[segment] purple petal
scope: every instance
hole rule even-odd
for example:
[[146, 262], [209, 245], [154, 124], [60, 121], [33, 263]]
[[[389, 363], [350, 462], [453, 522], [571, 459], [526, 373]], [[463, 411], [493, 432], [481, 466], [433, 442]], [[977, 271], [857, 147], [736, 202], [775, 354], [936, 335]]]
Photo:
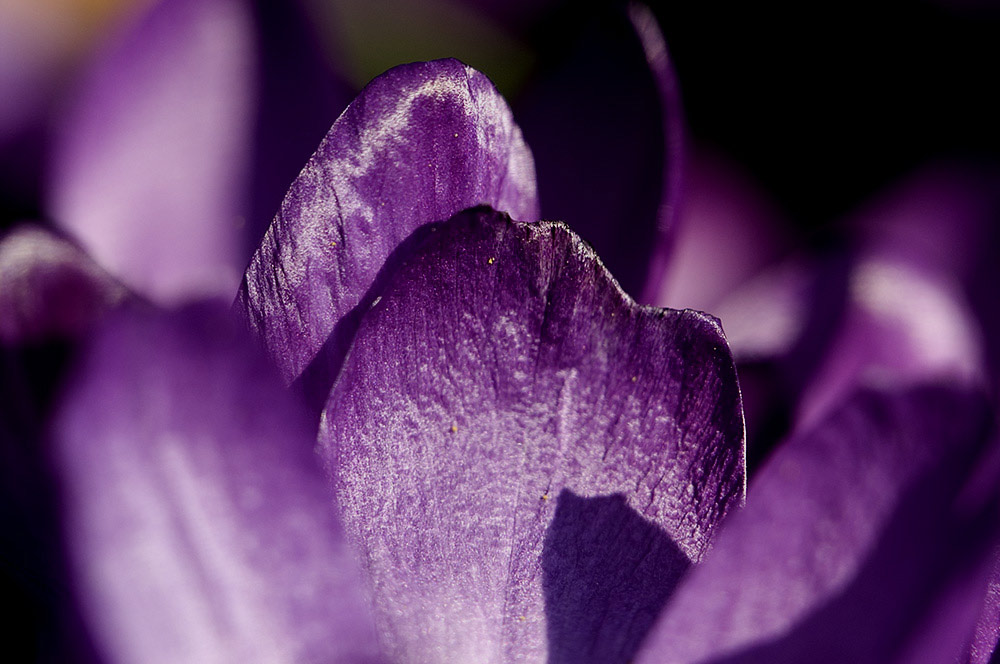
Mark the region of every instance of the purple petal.
[[624, 661], [632, 653], [685, 569], [704, 554], [718, 521], [743, 499], [743, 427], [735, 372], [718, 322], [702, 314], [640, 307], [625, 296], [587, 245], [560, 223], [521, 224], [484, 208], [465, 212], [429, 231], [365, 316], [324, 413], [319, 437], [350, 537], [360, 545], [374, 587], [380, 628], [395, 661], [538, 661], [547, 655], [552, 662]]
[[847, 223], [862, 238], [867, 252], [910, 265], [923, 271], [950, 274], [965, 280], [980, 255], [989, 252], [988, 238], [1000, 209], [997, 191], [1000, 174], [969, 165], [942, 163], [926, 167], [906, 176], [867, 205]]
[[[991, 489], [986, 511], [972, 510], [957, 497], [967, 480], [985, 443], [991, 417], [981, 396], [960, 390], [926, 387], [891, 393], [861, 392], [808, 433], [797, 435], [780, 448], [751, 484], [747, 507], [729, 520], [703, 564], [691, 572], [645, 644], [639, 662], [820, 661], [819, 655], [836, 658], [822, 661], [883, 662], [909, 638], [955, 584], [967, 587], [969, 578], [962, 576], [970, 564], [980, 565], [995, 529], [984, 516], [996, 517], [996, 489]], [[976, 603], [965, 601], [967, 621], [960, 625], [951, 655], [956, 657], [974, 619]], [[726, 660], [724, 656], [745, 651], [744, 657]]]
[[[559, 61], [541, 64], [545, 73], [517, 105], [517, 116], [536, 158], [543, 217], [549, 219], [562, 219], [594, 247], [627, 292], [650, 300], [657, 291], [669, 248], [668, 240], [680, 193], [680, 165], [684, 130], [676, 78], [655, 18], [646, 8], [635, 4], [629, 12], [617, 6], [592, 15], [585, 30], [553, 35], [566, 43], [554, 49]], [[576, 27], [578, 18], [570, 15], [563, 23]], [[577, 13], [576, 6], [565, 11]]]
[[42, 228], [25, 224], [10, 230], [0, 240], [0, 342], [11, 345], [40, 341], [55, 338], [75, 339], [91, 329], [106, 312], [127, 298], [127, 291], [72, 243]]
[[267, 363], [256, 358], [225, 317], [203, 306], [174, 316], [116, 317], [98, 337], [68, 394], [56, 426], [56, 463], [64, 484], [68, 544], [76, 572], [78, 596], [98, 647], [108, 662], [372, 661], [376, 653], [374, 635], [361, 596], [355, 565], [330, 507], [330, 497], [311, 446], [309, 419], [295, 407]]
[[305, 8], [299, 0], [255, 0], [253, 4], [259, 40], [258, 78], [260, 89], [257, 108], [252, 180], [249, 189], [249, 210], [241, 250], [242, 269], [257, 248], [289, 187], [335, 120], [347, 106], [356, 92], [332, 72], [315, 34], [308, 22]]
[[1000, 551], [994, 551], [994, 562], [985, 598], [980, 608], [980, 613], [969, 646], [968, 654], [963, 661], [969, 664], [989, 664], [1000, 639]]
[[253, 45], [252, 22], [242, 0], [163, 0], [120, 37], [100, 62], [72, 110], [54, 157], [50, 212], [96, 260], [133, 289], [157, 301], [172, 302], [203, 295], [231, 296], [236, 292], [243, 263], [240, 250], [241, 197], [249, 159], [248, 147], [252, 120]]
[[808, 427], [859, 385], [909, 385], [938, 380], [965, 385], [975, 385], [984, 382], [982, 344], [977, 323], [958, 285], [945, 274], [922, 270], [912, 264], [875, 255], [862, 255], [852, 266], [848, 284], [847, 307], [833, 342], [800, 402], [797, 420], [799, 426]]
[[[342, 321], [338, 334], [349, 338], [356, 323], [344, 318], [362, 302], [382, 268], [405, 239], [419, 226], [448, 218], [460, 210], [486, 203], [524, 220], [537, 218], [533, 162], [506, 104], [486, 77], [453, 59], [399, 66], [372, 81], [336, 122], [293, 185], [247, 271], [237, 304], [289, 382], [303, 371]], [[320, 387], [324, 400], [329, 384]]]
[[738, 367], [748, 434], [747, 462], [751, 475], [775, 445], [786, 437], [803, 392], [822, 363], [838, 331], [847, 305], [846, 284], [851, 265], [848, 257], [834, 254], [823, 257], [793, 257], [766, 269], [722, 299], [712, 310], [722, 321]]
[[[738, 166], [709, 150], [701, 149], [693, 152], [686, 174], [685, 198], [677, 221], [672, 258], [663, 280], [662, 288], [653, 299], [659, 306], [686, 307], [717, 313], [719, 302], [788, 249], [789, 233], [774, 202], [770, 201]], [[728, 336], [732, 337], [733, 331], [729, 318], [723, 318]], [[763, 297], [759, 304], [768, 304]]]

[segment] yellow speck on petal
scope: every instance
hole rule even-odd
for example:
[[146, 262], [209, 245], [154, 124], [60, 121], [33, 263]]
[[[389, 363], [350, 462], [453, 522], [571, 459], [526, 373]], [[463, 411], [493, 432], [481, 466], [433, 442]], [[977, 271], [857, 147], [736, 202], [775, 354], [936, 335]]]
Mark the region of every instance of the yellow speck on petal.
[[549, 500], [549, 495], [547, 492], [542, 495], [542, 500], [546, 501]]
[[456, 433], [457, 433], [458, 428], [456, 427], [458, 426], [453, 424], [450, 429], [453, 434]]
[[633, 383], [637, 382], [637, 376], [633, 376], [631, 379], [631, 380]]
[[495, 258], [492, 257], [488, 259], [488, 264], [492, 265], [494, 263], [495, 259]]
[[459, 136], [459, 135], [456, 131], [453, 136], [454, 138], [458, 138]]
[[330, 244], [331, 247], [336, 247], [337, 245], [338, 244], [334, 241], [331, 241]]
[[524, 615], [520, 616], [519, 615], [519, 620], [523, 622], [524, 621], [526, 621], [526, 616], [522, 616]]

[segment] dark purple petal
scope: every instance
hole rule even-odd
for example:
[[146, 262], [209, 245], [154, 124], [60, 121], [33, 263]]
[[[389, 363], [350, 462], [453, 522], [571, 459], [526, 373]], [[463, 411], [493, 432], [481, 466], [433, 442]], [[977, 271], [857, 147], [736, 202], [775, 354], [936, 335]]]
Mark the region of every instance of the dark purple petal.
[[[859, 392], [812, 430], [786, 441], [756, 477], [749, 490], [747, 507], [729, 519], [704, 563], [690, 573], [644, 645], [640, 662], [770, 662], [819, 661], [823, 653], [833, 661], [885, 662], [918, 633], [916, 624], [931, 617], [940, 600], [956, 588], [970, 588], [965, 571], [981, 566], [988, 541], [995, 535], [996, 490], [990, 489], [985, 512], [959, 496], [984, 447], [992, 417], [980, 395], [950, 388], [923, 387], [893, 392]], [[950, 654], [956, 657], [970, 631], [981, 589], [972, 583], [971, 601], [964, 601], [966, 622], [945, 632], [958, 635]], [[752, 648], [742, 659], [717, 659]]]
[[628, 8], [629, 18], [641, 43], [650, 70], [653, 74], [659, 99], [664, 145], [660, 198], [656, 216], [655, 244], [640, 297], [642, 302], [656, 304], [657, 295], [662, 289], [672, 251], [674, 230], [681, 208], [683, 171], [686, 154], [686, 131], [679, 82], [667, 49], [666, 42], [654, 15], [648, 7], [638, 2], [631, 2]]
[[980, 608], [980, 613], [969, 646], [967, 655], [963, 661], [969, 664], [989, 664], [1000, 639], [1000, 550], [994, 552], [994, 562], [985, 598]]
[[67, 541], [76, 573], [78, 598], [100, 650], [109, 662], [372, 661], [377, 653], [352, 554], [344, 543], [312, 445], [308, 419], [293, 403], [268, 364], [250, 353], [250, 345], [232, 329], [227, 318], [204, 305], [173, 316], [116, 316], [99, 336], [67, 395], [55, 429], [56, 461], [65, 491]]
[[255, 0], [253, 4], [258, 35], [257, 79], [259, 84], [252, 178], [249, 189], [249, 208], [240, 256], [244, 267], [257, 248], [289, 187], [335, 120], [353, 98], [355, 91], [331, 71], [300, 0]]
[[43, 228], [25, 224], [12, 229], [0, 238], [0, 343], [11, 345], [43, 341], [54, 338], [75, 339], [85, 333], [109, 310], [126, 299], [128, 295], [126, 289], [112, 278], [73, 243]]
[[324, 413], [319, 438], [349, 535], [361, 548], [374, 587], [380, 628], [396, 661], [513, 661], [519, 658], [557, 662], [624, 661], [633, 652], [684, 570], [705, 553], [718, 521], [743, 499], [743, 426], [734, 366], [717, 321], [702, 314], [640, 307], [626, 297], [587, 245], [560, 223], [520, 224], [487, 209], [476, 209], [432, 228], [367, 311]]
[[[556, 16], [546, 38], [554, 58], [540, 63], [542, 73], [517, 106], [517, 117], [536, 158], [543, 218], [566, 220], [585, 240], [592, 244], [628, 293], [651, 300], [658, 291], [669, 248], [669, 237], [680, 191], [680, 163], [682, 156], [683, 124], [677, 83], [662, 35], [649, 9], [636, 4], [629, 10], [616, 6], [591, 13], [584, 30], [577, 30], [577, 16]], [[566, 14], [579, 14], [578, 6], [566, 7]]]
[[[405, 239], [421, 225], [446, 219], [460, 210], [486, 203], [522, 219], [537, 219], [533, 162], [507, 106], [487, 77], [453, 59], [399, 66], [372, 81], [336, 122], [293, 185], [247, 271], [237, 304], [288, 382], [296, 378], [313, 359], [341, 321], [351, 330], [337, 330], [349, 339], [356, 322], [344, 318], [362, 302], [382, 268]], [[320, 389], [324, 399], [330, 382]]]
[[161, 303], [203, 295], [231, 296], [237, 290], [242, 263], [239, 225], [245, 212], [240, 203], [250, 155], [248, 148], [251, 133], [254, 65], [252, 21], [242, 0], [163, 0], [131, 26], [105, 55], [85, 85], [69, 117], [54, 156], [50, 214], [78, 239], [97, 261], [134, 290]]

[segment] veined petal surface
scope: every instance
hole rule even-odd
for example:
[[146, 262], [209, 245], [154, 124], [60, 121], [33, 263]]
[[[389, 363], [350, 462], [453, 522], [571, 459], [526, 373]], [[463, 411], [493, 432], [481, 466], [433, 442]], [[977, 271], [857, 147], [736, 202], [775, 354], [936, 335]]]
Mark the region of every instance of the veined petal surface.
[[[505, 102], [487, 77], [453, 59], [399, 66], [373, 80], [335, 123], [290, 190], [246, 273], [237, 304], [288, 382], [296, 379], [313, 360], [334, 331], [349, 341], [357, 318], [345, 319], [364, 300], [383, 267], [413, 231], [424, 224], [441, 221], [466, 208], [485, 203], [526, 221], [537, 219], [533, 160]], [[338, 357], [346, 344], [340, 337], [333, 339], [333, 356]], [[325, 399], [328, 382], [320, 388]]]
[[701, 313], [640, 307], [624, 295], [589, 247], [560, 223], [522, 224], [482, 207], [431, 228], [366, 314], [322, 418], [319, 442], [349, 535], [360, 549], [374, 590], [379, 629], [390, 656], [399, 662], [625, 661], [633, 653], [682, 573], [705, 553], [719, 520], [743, 500], [743, 421], [732, 359], [717, 321]]
[[243, 266], [240, 227], [245, 212], [240, 202], [247, 177], [253, 121], [254, 41], [251, 15], [243, 0], [161, 0], [127, 29], [103, 56], [82, 88], [56, 145], [48, 209], [53, 218], [81, 242], [96, 261], [134, 290], [155, 301], [168, 304], [206, 296], [234, 296]]
[[174, 315], [114, 316], [99, 336], [68, 393], [55, 429], [55, 461], [64, 490], [67, 545], [75, 571], [78, 602], [105, 662], [197, 663], [288, 662], [364, 662], [377, 660], [374, 635], [361, 592], [358, 570], [330, 506], [329, 492], [314, 452], [307, 416], [292, 401], [271, 368], [233, 328], [223, 305], [221, 314], [205, 304]]

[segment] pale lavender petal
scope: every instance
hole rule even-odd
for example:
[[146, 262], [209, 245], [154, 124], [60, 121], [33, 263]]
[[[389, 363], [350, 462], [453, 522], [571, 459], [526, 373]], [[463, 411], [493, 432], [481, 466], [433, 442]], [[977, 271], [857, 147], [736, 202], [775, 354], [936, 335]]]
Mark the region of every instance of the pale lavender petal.
[[290, 399], [270, 365], [251, 352], [252, 345], [235, 332], [226, 314], [204, 305], [174, 315], [116, 316], [97, 338], [66, 397], [55, 428], [55, 464], [63, 481], [67, 540], [82, 610], [105, 662], [357, 662], [374, 660], [378, 652], [352, 553], [346, 548], [313, 447], [308, 418]]
[[827, 256], [806, 258], [795, 256], [767, 268], [722, 299], [712, 310], [721, 320], [738, 366], [748, 435], [747, 462], [751, 475], [759, 464], [786, 435], [791, 425], [803, 391], [823, 362], [837, 332], [847, 305], [846, 283], [851, 264], [847, 257], [835, 253]]
[[[427, 223], [441, 221], [463, 209], [487, 203], [520, 219], [537, 219], [533, 160], [504, 100], [485, 76], [453, 59], [399, 66], [372, 81], [336, 122], [292, 187], [246, 272], [237, 304], [288, 382], [298, 377], [336, 329], [333, 355], [338, 358], [357, 323], [347, 315], [366, 300], [380, 270], [415, 229]], [[320, 391], [324, 400], [330, 384], [321, 380]]]
[[[671, 260], [662, 281], [662, 287], [652, 300], [659, 306], [686, 307], [716, 313], [720, 302], [788, 250], [791, 240], [789, 229], [776, 205], [753, 182], [750, 176], [720, 154], [702, 148], [693, 151], [686, 171], [685, 197], [677, 221]], [[729, 337], [735, 332], [729, 317], [722, 317]], [[743, 316], [735, 316], [731, 319], [738, 324], [743, 322]], [[740, 295], [737, 302], [746, 300]], [[759, 302], [766, 305], [766, 297]]]
[[560, 223], [520, 224], [482, 207], [432, 227], [366, 313], [324, 413], [319, 440], [350, 536], [361, 548], [374, 589], [380, 629], [395, 662], [548, 660], [554, 662], [625, 661], [633, 652], [682, 573], [705, 553], [720, 519], [743, 500], [743, 425], [733, 363], [717, 321], [697, 312], [641, 308], [624, 295], [587, 245]]
[[76, 339], [91, 329], [106, 312], [125, 301], [128, 296], [126, 289], [96, 264], [78, 247], [71, 242], [39, 226], [21, 224], [0, 237], [0, 343], [12, 345], [50, 340], [54, 338]]
[[547, 219], [562, 219], [594, 247], [627, 292], [650, 302], [658, 289], [670, 248], [669, 238], [679, 199], [684, 130], [677, 80], [662, 35], [650, 10], [635, 3], [629, 8], [616, 4], [589, 13], [583, 30], [577, 30], [579, 8], [567, 4], [562, 24], [572, 26], [571, 32], [553, 35], [566, 45], [556, 49], [557, 61], [540, 63], [541, 74], [517, 105], [517, 117], [536, 158], [542, 215]]
[[978, 258], [989, 251], [988, 239], [1000, 211], [999, 174], [980, 167], [946, 162], [927, 166], [903, 178], [873, 200], [846, 223], [861, 238], [866, 252], [899, 262], [905, 262], [923, 271], [949, 274], [960, 280], [967, 279]]
[[860, 211], [849, 223], [859, 237], [847, 285], [847, 308], [832, 345], [809, 388], [803, 394], [797, 419], [807, 425], [856, 384], [909, 384], [930, 380], [948, 380], [962, 384], [985, 383], [984, 342], [979, 324], [966, 296], [963, 279], [987, 251], [989, 234], [1000, 206], [995, 188], [996, 176], [971, 169], [936, 167], [916, 173]]
[[860, 255], [852, 266], [847, 284], [847, 306], [832, 343], [801, 399], [796, 420], [798, 427], [809, 427], [859, 385], [878, 386], [903, 386], [938, 380], [963, 385], [985, 384], [982, 341], [978, 325], [959, 284], [947, 274], [925, 269], [911, 262], [874, 253]]
[[[997, 490], [990, 489], [986, 507], [969, 508], [970, 501], [959, 497], [987, 440], [992, 418], [981, 395], [960, 390], [926, 387], [888, 393], [860, 392], [812, 430], [787, 441], [755, 478], [749, 490], [747, 507], [727, 521], [710, 554], [685, 580], [645, 644], [638, 662], [697, 662], [888, 661], [905, 640], [915, 637], [917, 624], [935, 610], [937, 599], [950, 593], [952, 581], [967, 588], [966, 566], [985, 561], [986, 545], [995, 534]], [[975, 602], [966, 601], [965, 622], [959, 626], [952, 656], [957, 656], [975, 618]]]
[[68, 117], [54, 156], [49, 212], [102, 265], [132, 289], [160, 303], [208, 295], [231, 297], [237, 289], [242, 268], [240, 229], [241, 218], [246, 212], [240, 203], [248, 167], [252, 116], [254, 68], [252, 21], [242, 0], [162, 0], [125, 31], [99, 62]]

